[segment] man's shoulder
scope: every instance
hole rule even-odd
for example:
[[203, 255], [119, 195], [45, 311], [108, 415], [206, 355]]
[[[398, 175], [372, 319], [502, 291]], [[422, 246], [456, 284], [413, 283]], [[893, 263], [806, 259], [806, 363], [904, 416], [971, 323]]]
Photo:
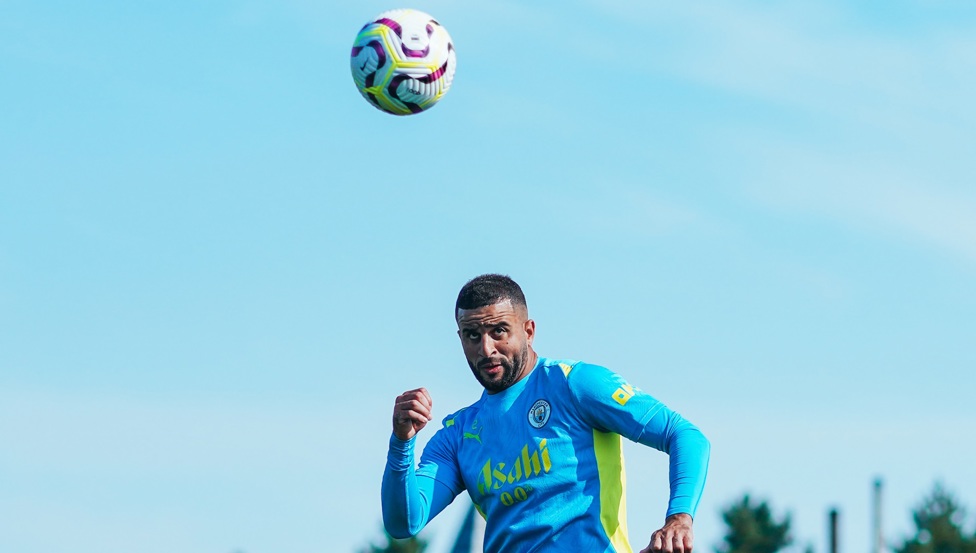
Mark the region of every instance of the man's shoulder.
[[470, 408], [466, 407], [448, 415], [442, 419], [442, 426], [444, 429], [453, 427], [457, 424], [459, 420], [463, 420], [462, 415]]
[[568, 359], [561, 359], [540, 357], [538, 363], [537, 369], [541, 369], [547, 376], [557, 376], [561, 374], [563, 377], [568, 378], [570, 373], [576, 368], [574, 367], [583, 364], [579, 361]]
[[545, 373], [551, 376], [557, 376], [561, 374], [568, 380], [580, 380], [582, 374], [582, 378], [603, 378], [609, 375], [614, 375], [613, 371], [603, 366], [576, 360], [564, 359], [540, 358], [539, 367], [544, 369]]
[[600, 394], [607, 389], [614, 390], [628, 383], [620, 375], [604, 366], [581, 361], [562, 359], [544, 359], [541, 365], [549, 380], [556, 379], [563, 381], [567, 391], [579, 399], [585, 399], [595, 393]]
[[442, 429], [447, 429], [455, 427], [463, 427], [465, 422], [477, 417], [477, 414], [480, 410], [483, 397], [469, 406], [463, 407], [452, 413], [446, 416], [442, 420]]

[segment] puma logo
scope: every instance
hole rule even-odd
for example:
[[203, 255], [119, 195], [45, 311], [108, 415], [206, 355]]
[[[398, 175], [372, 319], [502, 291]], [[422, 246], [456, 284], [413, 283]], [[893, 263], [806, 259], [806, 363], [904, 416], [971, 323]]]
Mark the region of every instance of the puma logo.
[[466, 431], [462, 433], [462, 439], [475, 439], [479, 444], [483, 443], [481, 441], [480, 434], [483, 428], [484, 427], [480, 426], [477, 420], [474, 420], [471, 425], [471, 432], [466, 432]]

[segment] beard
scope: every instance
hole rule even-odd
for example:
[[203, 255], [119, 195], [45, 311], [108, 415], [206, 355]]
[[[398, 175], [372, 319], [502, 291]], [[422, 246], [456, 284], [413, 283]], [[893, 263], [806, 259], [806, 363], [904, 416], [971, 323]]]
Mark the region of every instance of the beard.
[[[510, 361], [504, 357], [483, 359], [477, 365], [473, 364], [469, 361], [469, 366], [475, 377], [488, 393], [495, 393], [500, 392], [508, 388], [518, 381], [524, 372], [526, 360], [528, 356], [528, 345], [526, 344], [519, 353], [515, 354]], [[498, 364], [503, 368], [500, 378], [496, 380], [488, 380], [481, 374], [480, 367]]]

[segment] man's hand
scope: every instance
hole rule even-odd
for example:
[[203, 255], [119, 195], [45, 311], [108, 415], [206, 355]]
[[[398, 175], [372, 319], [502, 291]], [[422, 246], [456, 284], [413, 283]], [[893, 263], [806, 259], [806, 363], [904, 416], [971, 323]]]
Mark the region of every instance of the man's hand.
[[433, 420], [431, 416], [432, 408], [432, 400], [425, 387], [405, 392], [397, 397], [393, 414], [393, 431], [397, 438], [404, 441], [411, 439], [429, 422]]
[[691, 553], [693, 546], [693, 521], [690, 515], [683, 513], [668, 516], [663, 527], [653, 533], [649, 545], [640, 553]]

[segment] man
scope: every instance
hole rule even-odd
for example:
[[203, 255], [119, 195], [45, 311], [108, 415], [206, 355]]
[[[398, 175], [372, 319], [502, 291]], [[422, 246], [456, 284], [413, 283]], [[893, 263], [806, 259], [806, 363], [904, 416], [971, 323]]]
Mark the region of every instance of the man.
[[466, 490], [486, 522], [484, 549], [487, 553], [565, 552], [632, 553], [626, 530], [623, 463], [621, 436], [670, 454], [670, 497], [664, 527], [654, 532], [644, 552], [691, 553], [693, 545], [692, 521], [705, 483], [710, 444], [696, 427], [658, 401], [605, 368], [580, 362], [540, 358], [532, 348], [535, 331], [521, 288], [507, 276], [488, 274], [471, 279], [460, 291], [455, 310], [458, 332], [469, 367], [485, 391], [477, 402], [447, 417], [424, 449], [419, 466], [414, 468], [414, 444], [416, 435], [432, 420], [432, 400], [425, 388], [408, 391], [396, 398], [388, 457], [382, 485], [382, 503], [385, 528], [394, 538], [415, 535], [460, 493]]

